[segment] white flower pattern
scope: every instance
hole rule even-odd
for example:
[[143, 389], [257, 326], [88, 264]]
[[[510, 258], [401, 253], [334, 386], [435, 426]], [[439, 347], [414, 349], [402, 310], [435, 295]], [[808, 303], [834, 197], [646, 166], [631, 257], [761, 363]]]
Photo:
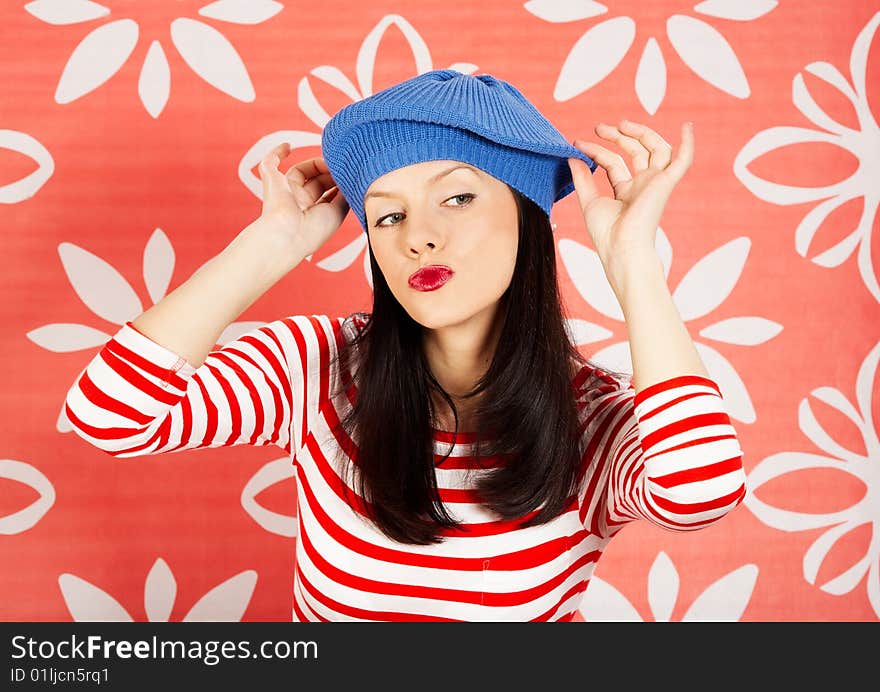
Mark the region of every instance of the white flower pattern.
[[[854, 42], [850, 56], [851, 83], [829, 62], [811, 62], [804, 70], [833, 86], [852, 104], [859, 128], [850, 128], [837, 121], [817, 104], [809, 92], [802, 74], [795, 76], [791, 96], [797, 109], [820, 130], [791, 126], [771, 127], [756, 134], [738, 153], [733, 165], [735, 175], [749, 191], [762, 200], [780, 205], [803, 204], [809, 202], [819, 202], [806, 215], [795, 230], [795, 249], [800, 256], [806, 257], [823, 223], [837, 209], [850, 201], [859, 199], [863, 202], [861, 214], [855, 227], [841, 241], [810, 259], [814, 264], [825, 267], [839, 267], [858, 246], [858, 267], [862, 278], [871, 295], [880, 303], [880, 286], [872, 260], [872, 235], [876, 230], [878, 206], [880, 202], [880, 132], [868, 99], [867, 68], [869, 50], [880, 23], [880, 11], [867, 23]], [[813, 188], [797, 187], [763, 179], [748, 170], [748, 165], [761, 156], [782, 147], [799, 144], [821, 142], [839, 147], [850, 154], [859, 162], [852, 174], [844, 180]]]
[[[733, 49], [720, 31], [704, 19], [686, 14], [672, 14], [665, 18], [666, 37], [680, 58], [696, 75], [721, 91], [740, 99], [748, 98], [751, 90], [745, 73]], [[571, 49], [562, 66], [552, 94], [557, 101], [568, 101], [599, 83], [617, 68], [635, 42], [639, 19], [626, 16], [617, 16], [599, 22], [584, 33]], [[657, 39], [652, 35], [645, 44], [640, 57], [635, 78], [635, 94], [646, 112], [652, 115], [657, 112], [666, 94], [667, 78], [666, 60]], [[523, 5], [526, 10], [544, 21], [555, 23], [576, 22], [606, 14], [610, 8], [591, 0], [531, 0]], [[778, 3], [773, 0], [707, 0], [692, 7], [694, 13], [717, 19], [736, 21], [752, 21], [770, 12]]]
[[[214, 587], [200, 598], [179, 621], [186, 622], [227, 622], [240, 621], [250, 602], [257, 580], [257, 573], [251, 569], [237, 574]], [[132, 622], [136, 620], [129, 611], [112, 596], [98, 587], [74, 574], [59, 574], [58, 582], [66, 605], [75, 622]], [[144, 591], [144, 608], [147, 622], [168, 622], [175, 603], [177, 592], [177, 583], [167, 563], [161, 558], [157, 558], [147, 576]]]
[[[382, 18], [363, 40], [356, 61], [355, 69], [357, 86], [336, 66], [323, 65], [312, 69], [310, 75], [341, 92], [344, 96], [354, 102], [372, 95], [375, 90], [373, 78], [379, 48], [389, 29], [396, 28], [401, 32], [412, 53], [415, 70], [413, 76], [435, 69], [427, 44], [415, 28], [402, 15], [392, 14]], [[300, 81], [297, 92], [300, 109], [317, 126], [317, 131], [285, 130], [273, 132], [261, 138], [246, 152], [239, 166], [239, 177], [247, 188], [258, 198], [262, 200], [262, 183], [253, 172], [267, 151], [284, 142], [290, 142], [292, 153], [298, 149], [320, 145], [322, 130], [332, 116], [319, 104], [307, 75]], [[367, 247], [367, 238], [359, 224], [355, 223], [356, 230], [355, 237], [342, 248], [317, 262], [315, 266], [326, 271], [339, 272], [348, 268], [362, 255], [363, 271], [371, 290], [373, 286]], [[454, 63], [448, 67], [470, 75], [478, 66], [468, 63]], [[311, 261], [314, 256], [310, 255], [304, 259]]]
[[[681, 618], [681, 622], [738, 621], [749, 604], [759, 572], [755, 564], [746, 564], [722, 577], [709, 586], [689, 607]], [[594, 574], [578, 610], [586, 622], [615, 621], [637, 622], [648, 621], [642, 618], [637, 609], [620, 591]], [[678, 597], [680, 578], [673, 562], [665, 552], [661, 551], [655, 559], [649, 571], [647, 583], [649, 605], [653, 622], [670, 622]]]
[[[798, 410], [798, 421], [801, 431], [824, 454], [790, 451], [774, 454], [760, 461], [747, 476], [750, 490], [743, 503], [765, 525], [786, 532], [825, 529], [803, 556], [803, 577], [815, 586], [820, 568], [834, 546], [848, 535], [866, 525], [870, 528], [870, 537], [863, 555], [845, 571], [819, 586], [822, 591], [836, 596], [851, 592], [867, 575], [867, 590], [869, 601], [876, 615], [880, 619], [880, 442], [872, 415], [872, 396], [876, 396], [880, 346], [878, 342], [860, 366], [855, 386], [855, 399], [858, 409], [836, 387], [822, 386], [810, 392], [815, 398], [843, 414], [860, 431], [865, 452], [857, 451], [836, 440], [820, 425], [808, 399], [802, 400]], [[867, 489], [863, 496], [848, 507], [829, 513], [810, 513], [787, 510], [760, 499], [756, 491], [770, 481], [799, 471], [825, 469], [852, 475]]]
[[[60, 104], [70, 103], [90, 93], [105, 83], [123, 67], [134, 51], [140, 38], [141, 27], [135, 19], [122, 18], [112, 20], [93, 29], [76, 47], [65, 65], [55, 93], [55, 101]], [[187, 17], [179, 17], [172, 20], [170, 26], [171, 40], [181, 57], [196, 74], [213, 87], [243, 102], [254, 102], [255, 94], [246, 66], [236, 50], [221, 32], [205, 22]], [[148, 48], [138, 80], [138, 93], [144, 107], [153, 118], [158, 118], [170, 98], [171, 72], [165, 50], [159, 40], [153, 39]], [[35, 17], [49, 24], [62, 25], [91, 22], [111, 15], [110, 9], [90, 0], [37, 0], [24, 6]], [[266, 21], [283, 9], [283, 4], [268, 0], [218, 0], [198, 10], [201, 17], [238, 24], [256, 24]], [[150, 9], [141, 7], [140, 11], [146, 12]]]
[[[721, 306], [733, 290], [742, 272], [751, 244], [747, 236], [732, 240], [705, 256], [692, 267], [671, 294], [682, 319], [686, 322], [704, 317]], [[607, 280], [598, 255], [594, 250], [572, 239], [562, 238], [558, 243], [561, 260], [578, 293], [590, 306], [609, 319], [625, 324], [622, 310]], [[720, 387], [728, 414], [739, 421], [751, 423], [757, 418], [746, 386], [733, 365], [718, 350], [696, 338], [695, 345], [712, 378]], [[721, 320], [700, 330], [699, 337], [727, 344], [753, 346], [767, 341], [781, 332], [783, 326], [760, 316], [741, 316]], [[614, 370], [632, 373], [632, 364], [628, 341], [620, 341], [590, 355], [590, 359]], [[570, 318], [568, 323], [576, 345], [590, 344], [609, 338], [613, 333], [601, 326], [579, 318]], [[658, 227], [656, 248], [665, 274], [668, 278], [672, 257], [672, 248], [663, 230]]]

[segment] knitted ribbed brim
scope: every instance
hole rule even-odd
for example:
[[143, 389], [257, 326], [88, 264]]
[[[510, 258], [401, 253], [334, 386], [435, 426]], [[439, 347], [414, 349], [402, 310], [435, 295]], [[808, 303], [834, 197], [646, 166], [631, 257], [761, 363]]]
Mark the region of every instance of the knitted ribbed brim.
[[343, 108], [334, 115], [324, 128], [322, 138], [322, 154], [336, 184], [366, 232], [367, 226], [362, 198], [370, 184], [381, 175], [404, 166], [431, 160], [457, 160], [473, 165], [514, 188], [536, 203], [549, 217], [552, 204], [575, 190], [566, 158], [581, 158], [594, 172], [597, 166], [595, 161], [568, 142], [556, 128], [512, 85], [491, 75], [472, 76], [448, 69], [429, 71], [385, 89]]

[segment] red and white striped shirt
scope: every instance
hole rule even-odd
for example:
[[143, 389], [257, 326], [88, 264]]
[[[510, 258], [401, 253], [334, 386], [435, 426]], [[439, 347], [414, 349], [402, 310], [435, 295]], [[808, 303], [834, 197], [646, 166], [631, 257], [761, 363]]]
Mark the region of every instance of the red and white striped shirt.
[[744, 500], [746, 489], [741, 450], [715, 381], [697, 375], [678, 376], [650, 386], [636, 394], [632, 384], [585, 365], [574, 380], [586, 446], [582, 461], [580, 491], [563, 514], [543, 525], [521, 528], [488, 512], [475, 498], [470, 448], [474, 437], [434, 430], [437, 483], [442, 501], [465, 530], [445, 530], [443, 543], [426, 546], [401, 544], [388, 538], [363, 516], [363, 501], [350, 484], [347, 491], [336, 457], [342, 442], [331, 430], [351, 402], [330, 399], [330, 379], [341, 375], [326, 363], [363, 322], [319, 315], [297, 315], [270, 322], [211, 352], [198, 369], [126, 323], [100, 351], [67, 393], [66, 414], [78, 436], [118, 458], [232, 445], [275, 445], [289, 454], [297, 472], [298, 522], [292, 616], [293, 621], [373, 620], [488, 621], [571, 620], [607, 543], [629, 521], [643, 519], [673, 531], [695, 530], [716, 522]]

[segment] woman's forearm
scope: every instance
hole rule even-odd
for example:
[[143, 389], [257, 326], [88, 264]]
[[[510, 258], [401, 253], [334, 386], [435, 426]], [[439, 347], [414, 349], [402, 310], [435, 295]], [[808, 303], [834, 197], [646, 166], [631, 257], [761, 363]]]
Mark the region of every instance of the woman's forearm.
[[653, 384], [681, 375], [694, 374], [709, 377], [669, 291], [662, 265], [655, 252], [646, 251], [619, 258], [606, 273], [623, 311], [626, 323], [633, 366], [633, 384], [637, 393]]
[[246, 228], [221, 252], [198, 270], [186, 281], [131, 322], [133, 326], [151, 339], [182, 357], [195, 367], [199, 367], [216, 344], [218, 338], [225, 328], [301, 261], [306, 255], [297, 248], [288, 235], [269, 225], [260, 217]]

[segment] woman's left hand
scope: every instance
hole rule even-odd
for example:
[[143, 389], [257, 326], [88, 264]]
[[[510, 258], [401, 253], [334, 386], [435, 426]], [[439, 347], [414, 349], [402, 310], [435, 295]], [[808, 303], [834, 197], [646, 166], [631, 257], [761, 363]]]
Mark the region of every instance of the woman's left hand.
[[674, 188], [691, 165], [693, 158], [693, 123], [683, 123], [681, 144], [673, 159], [671, 146], [657, 133], [644, 125], [621, 119], [619, 126], [600, 123], [594, 128], [599, 137], [614, 142], [633, 159], [635, 175], [631, 174], [622, 156], [596, 143], [579, 140], [574, 140], [574, 145], [598, 163], [605, 171], [615, 197], [601, 196], [587, 164], [576, 158], [568, 159], [581, 211], [597, 252], [606, 268], [633, 253], [655, 253], [655, 236], [664, 207]]

